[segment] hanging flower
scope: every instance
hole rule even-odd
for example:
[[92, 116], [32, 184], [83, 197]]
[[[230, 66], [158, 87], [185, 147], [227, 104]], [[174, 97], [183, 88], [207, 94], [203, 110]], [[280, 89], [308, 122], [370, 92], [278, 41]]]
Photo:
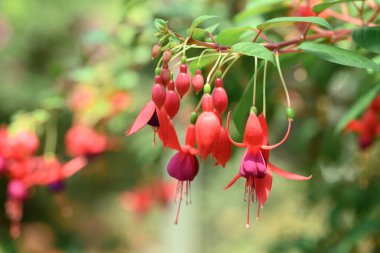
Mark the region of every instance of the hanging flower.
[[172, 177], [178, 180], [177, 189], [176, 200], [179, 192], [179, 200], [178, 209], [175, 221], [175, 224], [178, 224], [178, 220], [182, 201], [183, 197], [183, 191], [186, 195], [186, 203], [191, 202], [191, 183], [196, 176], [199, 170], [199, 163], [196, 157], [197, 151], [194, 147], [195, 143], [196, 130], [195, 126], [192, 124], [187, 127], [186, 140], [185, 144], [181, 147], [178, 145], [175, 149], [179, 151], [171, 158], [167, 167], [168, 174]]
[[[285, 178], [293, 180], [307, 180], [311, 178], [311, 176], [305, 177], [288, 172], [276, 167], [269, 162], [269, 150], [279, 146], [286, 140], [289, 134], [291, 126], [291, 119], [288, 120], [288, 129], [284, 138], [278, 143], [268, 147], [268, 133], [266, 120], [261, 113], [258, 118], [255, 113], [251, 112], [246, 125], [243, 143], [236, 143], [229, 137], [232, 143], [237, 146], [246, 148], [246, 151], [241, 162], [239, 172], [225, 188], [226, 189], [233, 185], [240, 177], [246, 178], [245, 193], [245, 199], [247, 198], [248, 202], [247, 211], [247, 219], [246, 226], [250, 227], [250, 203], [254, 201], [258, 201], [258, 212], [257, 217], [259, 218], [260, 211], [269, 195], [272, 184], [272, 172], [273, 172]], [[227, 131], [229, 128], [230, 114], [229, 112], [227, 120]]]
[[370, 105], [364, 113], [360, 119], [351, 120], [346, 127], [346, 132], [354, 132], [358, 134], [358, 145], [361, 150], [366, 150], [375, 140], [376, 136], [380, 136], [380, 94]]

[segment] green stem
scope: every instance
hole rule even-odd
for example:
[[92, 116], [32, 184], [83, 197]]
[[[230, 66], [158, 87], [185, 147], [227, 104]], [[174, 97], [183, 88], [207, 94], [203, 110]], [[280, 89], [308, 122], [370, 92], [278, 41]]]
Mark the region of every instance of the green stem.
[[258, 61], [257, 57], [255, 57], [255, 61], [254, 74], [253, 92], [253, 97], [252, 104], [253, 108], [255, 106], [256, 98], [256, 91], [257, 79], [258, 65]]
[[49, 121], [47, 123], [46, 128], [46, 132], [44, 152], [44, 156], [53, 156], [55, 153], [57, 142], [57, 133], [58, 135], [57, 128], [57, 121], [56, 116], [51, 113]]
[[264, 65], [263, 82], [263, 112], [265, 118], [266, 116], [266, 82], [267, 66], [267, 61], [266, 59]]
[[278, 51], [276, 51], [275, 56], [277, 69], [284, 89], [284, 91], [286, 95], [288, 108], [291, 108], [290, 99], [287, 87], [284, 79], [282, 73], [279, 60], [279, 55]]

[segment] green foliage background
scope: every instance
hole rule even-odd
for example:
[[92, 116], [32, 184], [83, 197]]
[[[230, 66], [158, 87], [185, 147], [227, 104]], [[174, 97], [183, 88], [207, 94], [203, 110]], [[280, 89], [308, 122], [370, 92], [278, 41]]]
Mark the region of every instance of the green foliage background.
[[[229, 1], [207, 0], [183, 1], [127, 1], [115, 0], [45, 1], [4, 0], [0, 2], [0, 23], [6, 25], [6, 33], [0, 33], [0, 121], [6, 124], [17, 111], [28, 111], [40, 108], [60, 108], [58, 115], [60, 139], [59, 154], [64, 155], [63, 135], [71, 124], [72, 116], [64, 104], [69, 87], [62, 84], [62, 79], [70, 78], [76, 82], [115, 87], [128, 91], [132, 101], [130, 107], [107, 124], [107, 130], [120, 141], [120, 148], [106, 153], [68, 181], [67, 198], [73, 209], [73, 215], [64, 218], [53, 196], [45, 189], [36, 189], [25, 203], [23, 237], [13, 241], [8, 234], [8, 222], [4, 216], [4, 207], [0, 205], [0, 252], [207, 252], [211, 253], [248, 252], [380, 252], [380, 207], [379, 142], [375, 143], [368, 152], [360, 153], [354, 136], [337, 134], [334, 130], [339, 121], [358, 98], [367, 93], [379, 80], [377, 75], [370, 71], [336, 65], [306, 54], [291, 54], [280, 58], [289, 87], [293, 93], [296, 115], [294, 127], [286, 144], [272, 152], [271, 159], [279, 167], [305, 175], [314, 174], [310, 182], [291, 182], [275, 176], [271, 195], [266, 204], [260, 221], [255, 221], [250, 229], [245, 228], [246, 205], [243, 201], [243, 181], [226, 192], [222, 189], [236, 173], [243, 153], [238, 149], [225, 168], [213, 167], [211, 162], [202, 162], [200, 174], [193, 186], [193, 204], [182, 209], [179, 227], [172, 224], [176, 207], [173, 203], [166, 209], [156, 208], [144, 217], [138, 217], [124, 210], [120, 202], [120, 193], [148, 183], [157, 177], [166, 177], [165, 167], [173, 152], [164, 152], [160, 145], [152, 148], [150, 128], [128, 138], [123, 136], [140, 108], [150, 98], [147, 92], [153, 79], [155, 64], [150, 58], [151, 47], [156, 42], [154, 23], [155, 18], [167, 19], [172, 29], [184, 34], [194, 18], [203, 15], [218, 15], [219, 31], [236, 26], [252, 26], [268, 19], [287, 14], [288, 1]], [[271, 69], [268, 87], [268, 117], [272, 143], [280, 138], [285, 130], [284, 99], [277, 73]], [[243, 57], [226, 76], [225, 84], [232, 110], [243, 94], [253, 70], [252, 58]], [[190, 109], [185, 105], [177, 123], [184, 128]], [[0, 178], [0, 203], [4, 203], [6, 195], [6, 179]], [[344, 48], [357, 51], [353, 43], [343, 43]], [[360, 49], [359, 52], [371, 57], [376, 57]]]

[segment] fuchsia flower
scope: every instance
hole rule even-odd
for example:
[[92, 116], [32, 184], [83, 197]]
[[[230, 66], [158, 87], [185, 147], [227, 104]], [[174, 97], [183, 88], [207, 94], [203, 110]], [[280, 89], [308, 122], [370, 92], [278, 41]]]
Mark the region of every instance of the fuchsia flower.
[[8, 185], [8, 198], [6, 202], [6, 213], [11, 222], [10, 235], [15, 238], [20, 235], [20, 223], [23, 213], [23, 203], [27, 196], [29, 188], [36, 185], [48, 185], [55, 182], [62, 181], [75, 173], [84, 167], [87, 163], [86, 159], [82, 157], [78, 157], [64, 164], [62, 164], [54, 158], [45, 159], [41, 157], [29, 158], [27, 161], [13, 161], [9, 166], [9, 172], [14, 174]]
[[380, 136], [380, 94], [370, 105], [364, 113], [360, 119], [351, 120], [346, 127], [346, 132], [354, 132], [358, 134], [358, 144], [360, 149], [364, 150], [371, 146], [377, 136]]
[[[284, 138], [278, 143], [268, 147], [268, 132], [266, 120], [261, 113], [258, 118], [255, 113], [251, 112], [246, 124], [243, 143], [237, 143], [232, 140], [228, 134], [231, 142], [236, 146], [246, 148], [246, 150], [241, 163], [239, 172], [225, 188], [226, 189], [233, 185], [240, 177], [246, 178], [245, 191], [245, 195], [248, 195], [247, 218], [246, 226], [250, 227], [250, 202], [255, 200], [255, 195], [258, 202], [258, 212], [257, 217], [259, 217], [260, 211], [269, 195], [272, 184], [272, 171], [282, 177], [293, 180], [307, 180], [311, 178], [298, 175], [285, 171], [275, 166], [269, 162], [269, 150], [279, 146], [286, 140], [289, 134], [291, 126], [291, 119], [288, 119], [288, 129]], [[227, 119], [227, 131], [229, 128], [230, 114], [229, 112]]]
[[67, 132], [65, 136], [65, 140], [66, 148], [68, 154], [73, 157], [78, 156], [94, 156], [99, 154], [105, 151], [107, 147], [107, 136], [103, 134], [97, 132], [90, 127], [85, 126], [81, 125], [73, 125]]
[[35, 153], [39, 146], [39, 142], [38, 138], [35, 133], [28, 131], [22, 131], [15, 133], [9, 133], [6, 128], [2, 128], [0, 131], [1, 145], [1, 152], [6, 159], [15, 159], [20, 160], [30, 156]]
[[194, 148], [195, 142], [196, 130], [195, 126], [192, 124], [187, 127], [186, 140], [185, 144], [181, 148], [179, 145], [173, 149], [179, 150], [171, 159], [167, 167], [168, 174], [172, 177], [178, 180], [177, 189], [177, 193], [180, 193], [179, 200], [178, 209], [175, 221], [175, 224], [178, 224], [178, 221], [182, 199], [183, 191], [185, 191], [186, 197], [186, 203], [188, 203], [188, 196], [190, 196], [190, 204], [191, 202], [191, 183], [196, 176], [199, 170], [199, 163], [195, 155], [199, 152]]

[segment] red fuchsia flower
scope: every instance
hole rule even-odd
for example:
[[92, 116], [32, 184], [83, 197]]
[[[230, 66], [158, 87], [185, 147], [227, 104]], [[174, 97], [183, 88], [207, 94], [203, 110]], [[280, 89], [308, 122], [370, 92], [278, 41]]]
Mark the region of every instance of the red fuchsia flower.
[[190, 87], [190, 76], [188, 73], [187, 65], [186, 63], [186, 59], [185, 56], [182, 60], [182, 64], [180, 66], [180, 72], [176, 78], [175, 85], [176, 85], [176, 89], [181, 98], [186, 94]]
[[376, 136], [380, 136], [380, 96], [378, 96], [370, 105], [364, 113], [360, 119], [350, 121], [346, 127], [345, 132], [354, 132], [358, 134], [358, 144], [360, 149], [365, 150], [374, 142]]
[[178, 145], [175, 149], [179, 151], [171, 158], [167, 167], [168, 174], [172, 177], [178, 180], [177, 189], [177, 193], [175, 199], [177, 199], [177, 195], [179, 192], [179, 200], [178, 209], [175, 221], [175, 224], [178, 224], [178, 220], [182, 201], [183, 197], [183, 191], [185, 191], [186, 197], [186, 203], [188, 203], [188, 197], [190, 197], [190, 204], [191, 202], [191, 183], [196, 176], [199, 170], [199, 163], [196, 157], [197, 151], [194, 147], [195, 143], [196, 131], [196, 127], [192, 124], [187, 127], [186, 140], [185, 144], [181, 147]]
[[228, 104], [228, 97], [226, 92], [223, 86], [223, 80], [220, 78], [216, 78], [215, 83], [215, 87], [212, 94], [213, 100], [213, 104], [216, 111], [221, 115], [224, 113], [227, 108]]
[[192, 79], [192, 84], [196, 94], [197, 94], [202, 90], [204, 83], [204, 79], [202, 75], [202, 73], [200, 69], [197, 69], [195, 74]]
[[[170, 148], [175, 147], [178, 143], [178, 139], [174, 127], [171, 122], [164, 107], [159, 110], [153, 101], [149, 101], [143, 108], [130, 128], [126, 131], [126, 135], [129, 136], [137, 132], [142, 129], [146, 125], [150, 125], [153, 129], [155, 134], [157, 132], [162, 142], [164, 147], [168, 146]], [[155, 137], [154, 140], [155, 143]]]
[[60, 164], [55, 158], [47, 159], [39, 157], [34, 157], [23, 161], [13, 161], [9, 166], [10, 177], [11, 179], [8, 185], [8, 198], [6, 202], [6, 213], [11, 222], [10, 234], [15, 238], [20, 235], [20, 223], [23, 213], [23, 203], [27, 196], [29, 188], [36, 185], [48, 185], [54, 182], [61, 181], [69, 177], [85, 166], [87, 162], [85, 158], [79, 157], [74, 159], [65, 164]]
[[196, 122], [196, 138], [198, 146], [199, 154], [202, 159], [205, 159], [208, 155], [212, 153], [220, 131], [221, 124], [221, 120], [213, 110], [213, 100], [211, 95], [206, 93], [202, 98], [202, 107], [203, 111], [200, 115]]
[[[269, 162], [269, 150], [270, 150], [282, 144], [287, 138], [289, 134], [291, 126], [291, 119], [288, 120], [288, 129], [284, 138], [278, 143], [268, 147], [268, 133], [266, 120], [261, 113], [258, 118], [253, 111], [251, 112], [246, 124], [243, 143], [236, 143], [229, 137], [232, 143], [237, 146], [246, 148], [246, 151], [241, 162], [239, 172], [225, 188], [226, 189], [233, 185], [240, 177], [246, 178], [245, 193], [245, 198], [248, 197], [247, 216], [246, 226], [250, 227], [250, 203], [256, 200], [258, 201], [258, 212], [257, 217], [259, 218], [260, 211], [269, 195], [272, 184], [272, 171], [285, 178], [293, 180], [307, 180], [311, 178], [311, 176], [305, 177], [288, 172], [276, 167]], [[230, 114], [229, 112], [227, 120], [227, 129], [229, 128]]]
[[161, 69], [160, 76], [162, 80], [164, 86], [167, 86], [171, 79], [171, 71], [169, 69], [168, 65], [164, 63], [164, 64]]
[[68, 154], [73, 157], [80, 156], [87, 156], [92, 157], [104, 152], [107, 147], [107, 136], [103, 134], [96, 132], [93, 128], [82, 125], [73, 125], [67, 132], [65, 136], [65, 141], [66, 149]]
[[175, 117], [179, 110], [180, 106], [180, 98], [178, 94], [174, 89], [174, 81], [172, 80], [171, 79], [168, 85], [168, 89], [166, 92], [166, 98], [164, 106], [165, 106], [165, 109], [170, 118], [172, 119]]
[[22, 131], [15, 133], [9, 133], [4, 127], [0, 133], [2, 141], [1, 147], [2, 151], [1, 152], [6, 159], [12, 159], [21, 160], [31, 156], [36, 152], [39, 146], [39, 140], [35, 133], [28, 131]]

